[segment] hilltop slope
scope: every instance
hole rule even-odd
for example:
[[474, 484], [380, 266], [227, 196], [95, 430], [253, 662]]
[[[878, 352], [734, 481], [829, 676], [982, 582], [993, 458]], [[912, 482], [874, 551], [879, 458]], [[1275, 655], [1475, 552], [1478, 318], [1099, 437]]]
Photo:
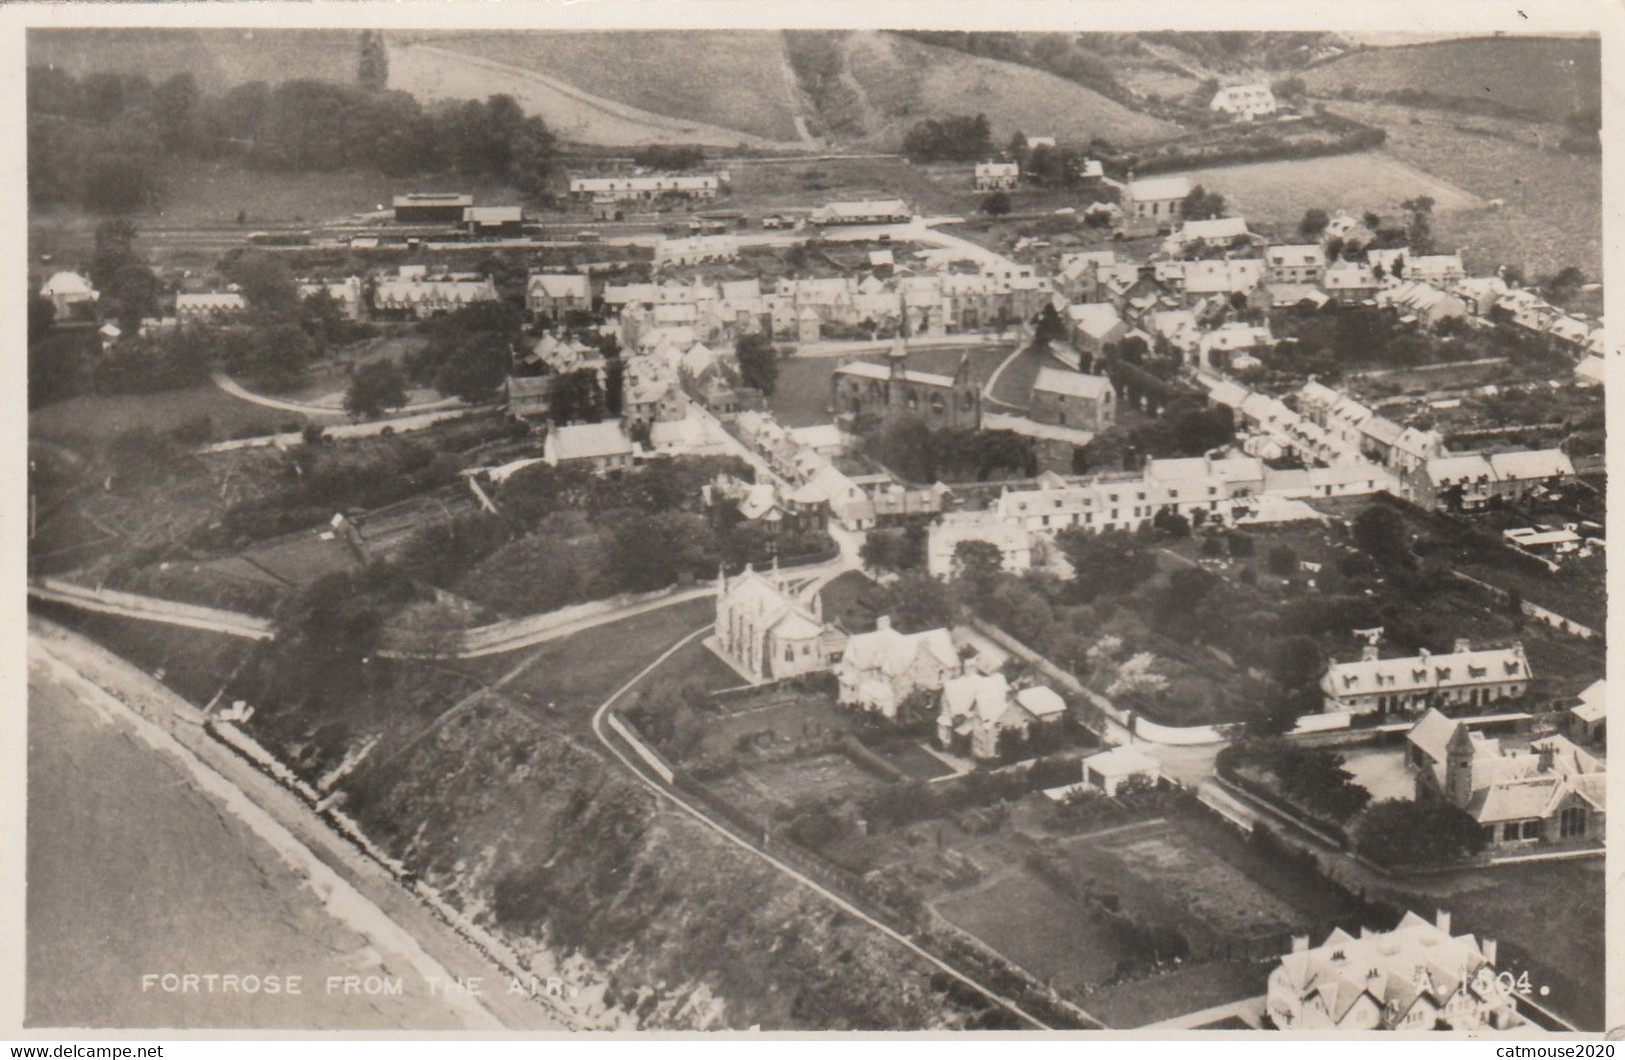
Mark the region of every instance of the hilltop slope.
[[1504, 37], [1447, 41], [1361, 51], [1313, 66], [1301, 74], [1312, 95], [1334, 96], [1350, 85], [1362, 92], [1423, 92], [1441, 101], [1489, 101], [1539, 119], [1558, 121], [1581, 109], [1600, 105], [1600, 42], [1595, 39], [1524, 38]]
[[223, 91], [253, 81], [275, 82], [296, 79], [354, 82], [357, 65], [357, 33], [339, 30], [125, 28], [121, 29], [81, 28], [72, 30], [34, 29], [27, 33], [27, 60], [30, 65], [54, 65], [76, 76], [99, 72], [142, 74], [157, 83], [179, 73], [191, 73], [205, 92]]

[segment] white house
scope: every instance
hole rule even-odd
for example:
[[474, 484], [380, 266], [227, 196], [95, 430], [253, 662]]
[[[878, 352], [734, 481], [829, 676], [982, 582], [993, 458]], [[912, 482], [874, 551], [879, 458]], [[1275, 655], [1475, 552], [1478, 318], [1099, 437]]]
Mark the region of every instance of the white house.
[[990, 544], [999, 550], [1002, 570], [1018, 574], [1031, 568], [1033, 545], [1032, 534], [1022, 526], [1006, 522], [990, 511], [945, 512], [929, 525], [927, 540], [927, 570], [933, 577], [947, 579], [956, 573], [956, 550], [962, 542], [982, 542]]
[[1276, 113], [1278, 106], [1272, 90], [1266, 83], [1251, 83], [1220, 87], [1210, 103], [1210, 111], [1227, 114], [1237, 121], [1249, 121]]
[[549, 429], [543, 445], [543, 458], [549, 465], [584, 464], [597, 471], [628, 467], [632, 464], [635, 447], [625, 434], [619, 419], [597, 423], [568, 425]]
[[889, 616], [881, 616], [874, 631], [850, 637], [835, 671], [838, 682], [838, 701], [845, 706], [854, 706], [894, 719], [901, 704], [912, 692], [939, 692], [947, 679], [959, 675], [963, 669], [959, 655], [946, 628], [903, 634], [892, 627]]
[[1452, 934], [1450, 913], [1440, 910], [1432, 923], [1409, 911], [1393, 931], [1376, 933], [1362, 927], [1358, 937], [1335, 928], [1320, 947], [1310, 948], [1308, 935], [1293, 937], [1293, 948], [1268, 977], [1266, 1012], [1279, 1030], [1424, 1031], [1442, 1028], [1460, 1031], [1502, 1031], [1523, 1025], [1513, 992], [1498, 988], [1495, 965], [1497, 946], [1493, 940]]
[[975, 187], [977, 191], [1011, 190], [1017, 187], [1020, 177], [1020, 168], [1017, 162], [982, 162], [975, 165]]
[[40, 297], [49, 300], [52, 304], [58, 319], [67, 318], [75, 306], [95, 303], [99, 298], [99, 294], [83, 276], [73, 271], [60, 271], [50, 276], [39, 291]]
[[1082, 762], [1082, 780], [1085, 785], [1108, 796], [1115, 796], [1123, 784], [1137, 777], [1154, 785], [1161, 779], [1161, 767], [1159, 761], [1130, 745], [1122, 745], [1086, 758]]

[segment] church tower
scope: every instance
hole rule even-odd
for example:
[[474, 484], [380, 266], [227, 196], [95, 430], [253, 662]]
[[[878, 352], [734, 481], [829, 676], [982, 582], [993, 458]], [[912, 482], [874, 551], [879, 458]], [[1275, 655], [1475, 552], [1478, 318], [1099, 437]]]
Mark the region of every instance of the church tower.
[[1458, 724], [1446, 747], [1445, 795], [1450, 802], [1459, 807], [1465, 807], [1472, 800], [1474, 788], [1473, 781], [1473, 760], [1476, 750], [1466, 725]]

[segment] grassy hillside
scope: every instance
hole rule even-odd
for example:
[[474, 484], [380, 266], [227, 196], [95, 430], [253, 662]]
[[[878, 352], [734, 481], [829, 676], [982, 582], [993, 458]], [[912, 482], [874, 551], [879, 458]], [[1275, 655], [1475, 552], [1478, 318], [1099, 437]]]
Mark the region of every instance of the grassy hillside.
[[598, 32], [501, 33], [427, 35], [426, 39], [437, 46], [557, 78], [600, 97], [662, 115], [707, 123], [781, 141], [795, 139], [794, 103], [783, 63], [779, 34], [770, 31]]
[[1359, 52], [1312, 67], [1301, 74], [1313, 95], [1338, 95], [1346, 85], [1363, 92], [1416, 91], [1444, 100], [1489, 101], [1539, 119], [1560, 120], [1577, 110], [1598, 106], [1600, 99], [1600, 42], [1594, 39], [1504, 38], [1447, 41]]
[[56, 65], [77, 76], [98, 72], [141, 73], [156, 82], [178, 73], [192, 73], [203, 90], [212, 92], [255, 81], [274, 82], [300, 78], [349, 82], [356, 77], [357, 49], [356, 34], [350, 31], [262, 29], [247, 30], [139, 29], [106, 29], [84, 28], [71, 30], [33, 29], [27, 35], [28, 63]]
[[1075, 141], [1104, 138], [1116, 144], [1137, 144], [1178, 134], [1178, 126], [1134, 111], [1076, 83], [1027, 66], [978, 57], [886, 33], [860, 32], [847, 35], [841, 43], [847, 72], [862, 98], [869, 141], [894, 146], [910, 124], [931, 116], [985, 113], [993, 126], [994, 141], [999, 144], [1017, 131]]

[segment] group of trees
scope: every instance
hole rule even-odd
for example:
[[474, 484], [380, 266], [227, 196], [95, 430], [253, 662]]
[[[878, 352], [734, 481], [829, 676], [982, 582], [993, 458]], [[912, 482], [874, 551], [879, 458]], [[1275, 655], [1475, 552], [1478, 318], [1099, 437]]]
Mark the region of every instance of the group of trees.
[[954, 116], [938, 119], [927, 119], [912, 126], [905, 135], [902, 146], [903, 152], [910, 160], [917, 163], [947, 161], [975, 161], [987, 159], [993, 151], [990, 123], [983, 113], [974, 117]]
[[27, 89], [29, 197], [35, 205], [69, 203], [100, 212], [131, 214], [159, 203], [170, 157], [235, 158], [255, 168], [297, 172], [328, 172], [355, 167], [373, 168], [395, 176], [442, 173], [507, 180], [526, 194], [540, 195], [555, 161], [554, 138], [540, 117], [528, 116], [510, 95], [494, 95], [487, 100], [422, 106], [412, 95], [382, 89], [388, 58], [371, 62], [370, 86], [307, 80], [247, 83], [217, 94], [205, 94], [190, 74], [178, 74], [156, 85], [140, 74], [97, 73], [78, 78], [58, 67], [30, 66]]
[[1180, 216], [1188, 220], [1203, 220], [1224, 217], [1228, 208], [1223, 194], [1207, 191], [1203, 185], [1198, 184], [1191, 190], [1183, 201]]
[[959, 428], [931, 428], [915, 416], [892, 418], [864, 437], [864, 453], [906, 481], [920, 483], [984, 481], [1025, 476], [1033, 473], [1036, 463], [1031, 441], [1007, 431], [982, 431]]

